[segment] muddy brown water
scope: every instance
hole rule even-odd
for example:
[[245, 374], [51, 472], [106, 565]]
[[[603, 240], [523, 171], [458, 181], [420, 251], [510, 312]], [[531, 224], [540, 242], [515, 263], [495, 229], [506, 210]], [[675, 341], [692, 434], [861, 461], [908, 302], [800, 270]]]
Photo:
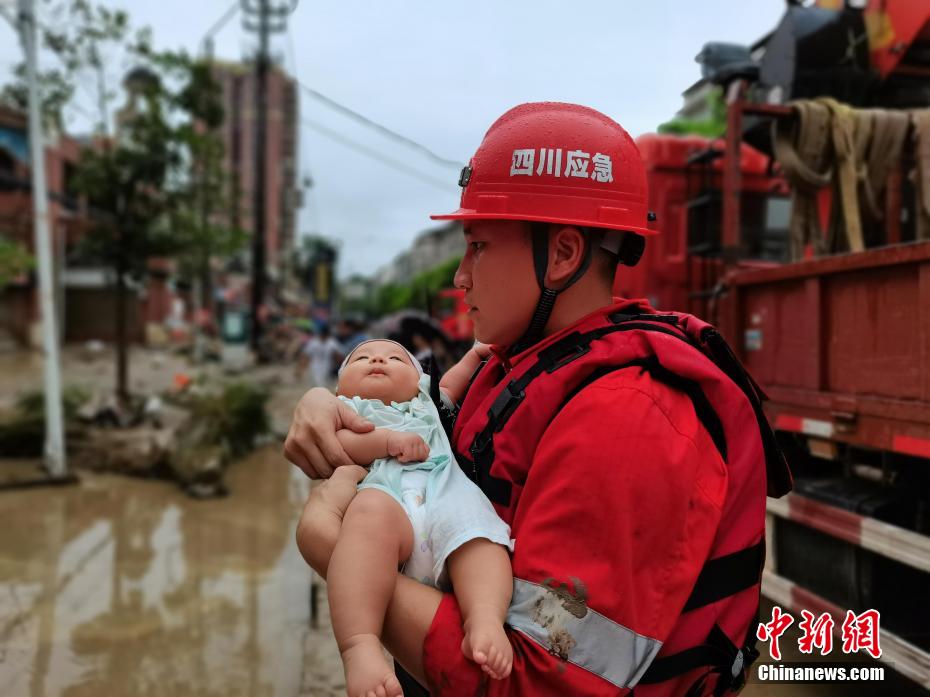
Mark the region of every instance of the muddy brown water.
[[343, 694], [342, 669], [326, 615], [325, 590], [321, 593], [319, 629], [310, 628], [310, 572], [296, 550], [293, 531], [310, 483], [281, 458], [279, 446], [264, 449], [232, 467], [228, 479], [232, 495], [223, 499], [194, 502], [169, 483], [85, 473], [77, 486], [0, 492], [0, 689], [3, 697], [194, 695], [326, 696]]

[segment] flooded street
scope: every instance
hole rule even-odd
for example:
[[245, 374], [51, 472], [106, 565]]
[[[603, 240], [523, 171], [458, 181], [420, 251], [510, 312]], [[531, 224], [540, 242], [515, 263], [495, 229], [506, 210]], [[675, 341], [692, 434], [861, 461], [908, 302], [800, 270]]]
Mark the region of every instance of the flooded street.
[[173, 484], [82, 472], [79, 486], [0, 492], [0, 515], [6, 526], [0, 541], [0, 691], [6, 697], [177, 695], [342, 695], [342, 674], [325, 607], [325, 592], [321, 593], [321, 629], [310, 630], [310, 572], [295, 549], [294, 528], [310, 482], [283, 460], [275, 444], [234, 465], [228, 476], [231, 495], [224, 499], [197, 502], [183, 495]]

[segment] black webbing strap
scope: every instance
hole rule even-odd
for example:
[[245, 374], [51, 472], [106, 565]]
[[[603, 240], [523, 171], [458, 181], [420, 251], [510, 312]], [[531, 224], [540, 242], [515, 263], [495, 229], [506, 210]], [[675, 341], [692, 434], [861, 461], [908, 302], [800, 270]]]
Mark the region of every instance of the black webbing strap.
[[719, 417], [697, 383], [684, 378], [661, 365], [657, 356], [651, 355], [617, 366], [604, 366], [592, 372], [568, 394], [553, 415], [553, 419], [573, 398], [587, 386], [611, 373], [633, 367], [639, 367], [650, 374], [655, 380], [662, 382], [683, 393], [692, 401], [696, 416], [710, 436], [723, 461], [727, 461], [728, 453], [724, 429]]
[[395, 660], [394, 665], [395, 673], [401, 685], [404, 697], [430, 697], [429, 692], [418, 682]]
[[661, 657], [654, 660], [637, 684], [656, 684], [675, 678], [701, 667], [714, 667], [726, 665], [730, 669], [736, 656], [738, 649], [718, 625], [714, 624], [705, 643], [668, 656]]
[[[704, 694], [706, 681], [714, 675], [719, 676], [712, 693], [716, 697], [721, 697], [731, 692], [737, 692], [744, 686], [748, 669], [759, 655], [754, 646], [754, 640], [739, 649], [718, 625], [714, 623], [705, 644], [654, 660], [638, 683], [645, 685], [661, 683], [701, 668], [707, 669], [696, 680], [686, 693], [686, 697], [698, 697]], [[756, 628], [751, 625], [750, 632]]]
[[707, 327], [702, 331], [701, 338], [710, 350], [713, 362], [742, 390], [747, 397], [756, 417], [765, 455], [767, 488], [767, 495], [774, 498], [779, 498], [790, 492], [793, 487], [793, 479], [783, 452], [778, 444], [773, 430], [764, 412], [762, 402], [769, 398], [744, 368], [722, 336], [713, 327]]
[[[539, 352], [536, 362], [518, 379], [510, 381], [497, 396], [488, 411], [488, 420], [484, 428], [474, 439], [470, 449], [472, 464], [470, 476], [493, 502], [509, 507], [512, 488], [509, 481], [492, 476], [489, 471], [494, 459], [493, 435], [501, 431], [524, 399], [527, 386], [543, 372], [551, 373], [588, 353], [592, 342], [614, 332], [641, 330], [652, 331], [675, 337], [705, 355], [700, 346], [677, 327], [677, 317], [669, 315], [635, 314], [614, 313], [608, 317], [613, 324], [583, 333], [575, 331]], [[694, 384], [689, 393], [700, 418], [701, 416], [725, 462], [728, 456], [722, 425], [698, 385], [665, 370], [663, 375], [675, 380], [679, 388], [686, 383]]]
[[531, 237], [535, 276], [541, 293], [529, 326], [520, 339], [511, 347], [510, 354], [515, 355], [538, 342], [542, 337], [545, 327], [548, 322], [558, 295], [573, 285], [585, 274], [591, 263], [593, 256], [593, 247], [587, 235], [584, 241], [584, 255], [580, 265], [569, 279], [557, 289], [547, 287], [545, 281], [546, 272], [548, 267], [549, 225], [542, 223], [532, 223], [531, 228]]
[[707, 431], [724, 462], [728, 462], [728, 451], [723, 424], [710, 402], [697, 382], [685, 378], [661, 365], [657, 356], [651, 355], [644, 362], [643, 367], [655, 379], [685, 394], [691, 401], [699, 420]]
[[765, 558], [765, 545], [764, 540], [755, 545], [727, 555], [708, 560], [704, 565], [693, 588], [692, 592], [683, 609], [683, 613], [705, 606], [757, 585], [760, 579]]
[[442, 403], [439, 386], [443, 374], [434, 355], [429, 357], [428, 363], [424, 368], [425, 372], [430, 376], [429, 393], [431, 400], [438, 409], [442, 407]]
[[[712, 327], [705, 328], [700, 337], [707, 350], [678, 327], [678, 318], [673, 315], [626, 313], [617, 312], [609, 316], [612, 325], [585, 332], [573, 332], [540, 352], [535, 363], [521, 378], [510, 382], [492, 403], [485, 428], [477, 435], [470, 449], [474, 464], [475, 475], [473, 479], [479, 484], [492, 501], [507, 506], [510, 500], [510, 484], [489, 474], [493, 458], [493, 434], [501, 430], [525, 397], [526, 387], [542, 372], [552, 372], [588, 353], [592, 342], [614, 332], [640, 330], [656, 332], [671, 336], [689, 345], [713, 362], [747, 397], [756, 417], [765, 455], [768, 496], [779, 497], [790, 491], [792, 484], [790, 470], [762, 408], [764, 393], [745, 370], [722, 336]], [[651, 366], [656, 377], [685, 392], [692, 399], [698, 416], [707, 429], [725, 462], [728, 454], [722, 424], [699, 386], [662, 367], [657, 360]]]
[[440, 419], [440, 423], [447, 436], [451, 439], [455, 421], [458, 411], [458, 405], [452, 405], [451, 408], [444, 403], [441, 396], [439, 385], [443, 374], [435, 357], [431, 356], [429, 360], [428, 368], [427, 372], [430, 377], [429, 394], [430, 398], [437, 410]]

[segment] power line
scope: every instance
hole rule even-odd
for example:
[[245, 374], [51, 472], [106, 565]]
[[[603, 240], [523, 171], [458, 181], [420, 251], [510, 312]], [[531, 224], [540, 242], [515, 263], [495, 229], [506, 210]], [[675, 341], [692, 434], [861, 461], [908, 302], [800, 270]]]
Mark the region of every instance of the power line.
[[226, 11], [208, 30], [204, 35], [201, 44], [203, 53], [212, 59], [213, 49], [213, 36], [220, 31], [233, 16], [239, 11], [240, 7], [239, 0], [236, 0]]
[[231, 3], [231, 5], [224, 13], [208, 30], [205, 34], [205, 37], [209, 37], [216, 33], [225, 26], [225, 24], [240, 10], [240, 3], [238, 1]]
[[440, 180], [423, 173], [418, 170], [385, 155], [376, 150], [351, 139], [329, 128], [303, 117], [300, 122], [305, 126], [321, 133], [347, 147], [374, 159], [386, 165], [438, 188], [448, 191], [454, 187], [448, 182]]
[[292, 71], [296, 81], [300, 84], [300, 78], [298, 66], [292, 32], [289, 24], [286, 33], [287, 49]]
[[[315, 185], [305, 186], [306, 196], [306, 207], [309, 211], [311, 219], [312, 228], [318, 232], [322, 231], [321, 220], [319, 208], [319, 201], [315, 191]], [[289, 24], [286, 31], [287, 49], [288, 55], [291, 65], [291, 70], [295, 80], [300, 83], [300, 72], [293, 37], [293, 33]], [[307, 167], [302, 175], [310, 178], [311, 182], [313, 178], [312, 169], [307, 160], [307, 156], [304, 154], [304, 163]]]
[[456, 169], [461, 169], [462, 163], [442, 157], [423, 145], [386, 127], [343, 105], [316, 90], [298, 81], [301, 88], [310, 96], [326, 104], [332, 108], [350, 117], [392, 139], [420, 151], [432, 160], [444, 166], [452, 167]]

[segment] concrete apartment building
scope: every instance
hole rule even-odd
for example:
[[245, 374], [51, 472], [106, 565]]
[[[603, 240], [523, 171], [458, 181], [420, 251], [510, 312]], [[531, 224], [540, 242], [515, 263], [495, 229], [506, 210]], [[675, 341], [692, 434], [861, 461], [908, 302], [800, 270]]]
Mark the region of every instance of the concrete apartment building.
[[[30, 254], [34, 254], [33, 207], [31, 188], [31, 171], [27, 114], [0, 104], [0, 236], [23, 246]], [[59, 312], [64, 316], [65, 287], [69, 280], [62, 275], [65, 254], [79, 239], [89, 225], [70, 186], [70, 178], [80, 152], [80, 142], [63, 134], [49, 133], [45, 150], [45, 169], [48, 192], [49, 228], [55, 266], [56, 293], [59, 303]], [[12, 342], [19, 345], [34, 343], [38, 336], [39, 312], [35, 272], [31, 272], [14, 279], [4, 288], [0, 288], [0, 343]]]
[[[297, 182], [299, 97], [297, 83], [277, 66], [272, 66], [268, 71], [266, 110], [267, 135], [265, 152], [266, 174], [266, 204], [265, 219], [266, 241], [266, 270], [271, 281], [282, 278], [294, 246], [296, 231], [296, 213], [301, 203]], [[227, 170], [233, 177], [233, 199], [232, 222], [245, 230], [254, 230], [255, 144], [255, 126], [257, 112], [255, 106], [256, 79], [253, 66], [247, 64], [216, 61], [213, 74], [221, 87], [225, 118], [223, 132]]]
[[[92, 224], [69, 185], [70, 175], [79, 159], [82, 146], [93, 144], [62, 134], [47, 134], [46, 162], [50, 223], [60, 319], [65, 341], [81, 341], [91, 338], [112, 341], [112, 280], [104, 269], [65, 262]], [[294, 247], [297, 209], [301, 203], [297, 184], [298, 148], [298, 96], [296, 83], [275, 66], [268, 72], [266, 162], [266, 271], [272, 287], [283, 278]], [[226, 153], [225, 165], [233, 183], [231, 221], [246, 230], [254, 230], [253, 207], [255, 160], [255, 79], [252, 65], [217, 62], [216, 77], [221, 86], [225, 116], [222, 134]], [[26, 114], [0, 105], [0, 232], [5, 238], [21, 242], [31, 254], [33, 246], [31, 189]], [[174, 266], [167, 260], [153, 260], [148, 277], [141, 286], [131, 285], [127, 311], [130, 340], [143, 341], [147, 324], [161, 324], [169, 314], [175, 294], [170, 284]], [[35, 273], [26, 273], [0, 290], [0, 344], [34, 344], [39, 331]], [[250, 254], [247, 248], [242, 255], [247, 268]], [[241, 286], [248, 286], [248, 275], [242, 275]]]
[[375, 272], [374, 281], [376, 286], [383, 286], [389, 284], [402, 284], [411, 281], [415, 276], [436, 266], [456, 256], [462, 256], [465, 250], [465, 246], [461, 222], [453, 221], [419, 233], [414, 239], [409, 249], [399, 254], [387, 265]]

